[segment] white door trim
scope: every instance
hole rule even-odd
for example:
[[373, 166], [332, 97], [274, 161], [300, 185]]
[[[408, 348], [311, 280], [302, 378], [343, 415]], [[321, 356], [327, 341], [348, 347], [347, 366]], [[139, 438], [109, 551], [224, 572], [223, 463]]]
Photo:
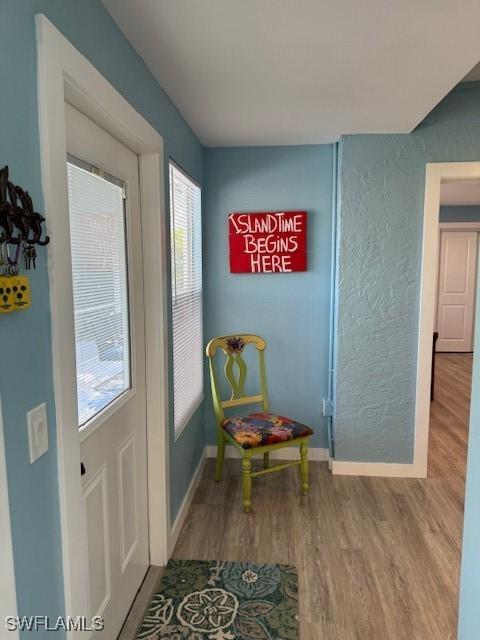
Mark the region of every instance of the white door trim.
[[[421, 280], [416, 394], [414, 457], [413, 465], [418, 472], [418, 477], [427, 477], [428, 449], [430, 411], [430, 393], [433, 333], [436, 309], [436, 286], [439, 244], [439, 216], [441, 180], [447, 178], [480, 178], [480, 162], [459, 162], [457, 163], [427, 163], [424, 207], [423, 246]], [[458, 227], [458, 223], [453, 223]]]
[[[15, 580], [10, 515], [8, 491], [6, 465], [5, 447], [3, 429], [3, 418], [1, 400], [0, 396], [0, 538], [1, 542], [0, 547], [0, 623], [3, 627], [6, 616], [17, 616], [16, 588]], [[20, 636], [18, 630], [7, 632], [3, 629], [4, 636], [14, 640]]]
[[[66, 615], [86, 615], [88, 604], [86, 535], [83, 515], [80, 475], [80, 441], [76, 417], [75, 391], [62, 380], [60, 344], [65, 350], [65, 326], [73, 322], [71, 304], [62, 304], [72, 298], [70, 247], [68, 224], [64, 221], [68, 208], [66, 169], [66, 149], [64, 104], [66, 100], [139, 155], [143, 237], [146, 334], [147, 422], [150, 560], [152, 564], [164, 565], [168, 558], [168, 542], [170, 531], [170, 513], [168, 455], [167, 324], [166, 243], [163, 139], [158, 133], [54, 26], [43, 14], [35, 16], [38, 59], [38, 98], [44, 201], [51, 241], [48, 254], [56, 415], [63, 565]], [[72, 638], [80, 632], [70, 632]]]
[[440, 231], [467, 231], [476, 232], [480, 231], [480, 222], [445, 222], [439, 224]]

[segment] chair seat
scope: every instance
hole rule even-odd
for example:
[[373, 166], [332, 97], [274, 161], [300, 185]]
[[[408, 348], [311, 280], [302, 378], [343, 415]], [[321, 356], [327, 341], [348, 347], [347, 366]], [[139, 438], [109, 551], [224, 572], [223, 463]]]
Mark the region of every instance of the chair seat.
[[303, 424], [286, 417], [270, 413], [251, 413], [249, 415], [225, 419], [221, 424], [227, 433], [241, 446], [246, 449], [270, 445], [293, 440], [299, 438], [312, 435], [314, 430]]

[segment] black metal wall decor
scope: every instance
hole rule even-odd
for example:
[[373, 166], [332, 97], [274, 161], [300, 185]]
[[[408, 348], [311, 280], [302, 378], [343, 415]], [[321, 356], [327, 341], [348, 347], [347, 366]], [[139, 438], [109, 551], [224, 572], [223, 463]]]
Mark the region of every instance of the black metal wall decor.
[[0, 265], [6, 275], [17, 275], [19, 270], [19, 262], [20, 254], [23, 254], [26, 269], [35, 268], [37, 255], [36, 246], [44, 246], [48, 244], [50, 239], [47, 235], [42, 239], [43, 231], [42, 226], [45, 220], [44, 216], [35, 211], [32, 200], [28, 192], [21, 187], [13, 184], [9, 179], [9, 169], [6, 165], [0, 172]]
[[28, 308], [30, 304], [30, 288], [28, 278], [19, 274], [20, 269], [19, 260], [23, 256], [25, 269], [35, 268], [37, 255], [36, 246], [44, 246], [48, 244], [50, 239], [45, 235], [42, 239], [43, 233], [42, 226], [45, 220], [44, 216], [35, 211], [31, 197], [27, 191], [9, 181], [9, 172], [7, 165], [0, 172], [0, 314]]

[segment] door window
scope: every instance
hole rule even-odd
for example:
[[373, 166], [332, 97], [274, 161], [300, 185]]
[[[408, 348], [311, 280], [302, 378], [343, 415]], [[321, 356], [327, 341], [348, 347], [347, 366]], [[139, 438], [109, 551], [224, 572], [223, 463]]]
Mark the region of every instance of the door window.
[[77, 399], [78, 403], [78, 424], [81, 428], [131, 387], [129, 311], [124, 186], [121, 181], [107, 175], [98, 175], [84, 163], [69, 156], [67, 165], [75, 334]]

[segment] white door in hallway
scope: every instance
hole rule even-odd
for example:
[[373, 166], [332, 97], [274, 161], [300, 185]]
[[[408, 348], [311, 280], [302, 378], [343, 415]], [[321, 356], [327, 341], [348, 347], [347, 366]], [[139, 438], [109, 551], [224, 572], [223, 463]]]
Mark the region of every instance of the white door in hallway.
[[98, 635], [104, 640], [113, 640], [118, 634], [149, 565], [148, 530], [144, 304], [138, 161], [134, 153], [70, 105], [66, 105], [68, 163], [67, 164], [73, 295], [73, 314], [75, 326], [75, 379], [70, 382], [76, 390], [79, 435], [81, 443], [83, 505], [87, 531], [89, 615], [104, 617], [105, 630]]
[[439, 336], [437, 343], [437, 352], [473, 352], [473, 335], [475, 300], [478, 232], [442, 231], [440, 244], [437, 325]]

